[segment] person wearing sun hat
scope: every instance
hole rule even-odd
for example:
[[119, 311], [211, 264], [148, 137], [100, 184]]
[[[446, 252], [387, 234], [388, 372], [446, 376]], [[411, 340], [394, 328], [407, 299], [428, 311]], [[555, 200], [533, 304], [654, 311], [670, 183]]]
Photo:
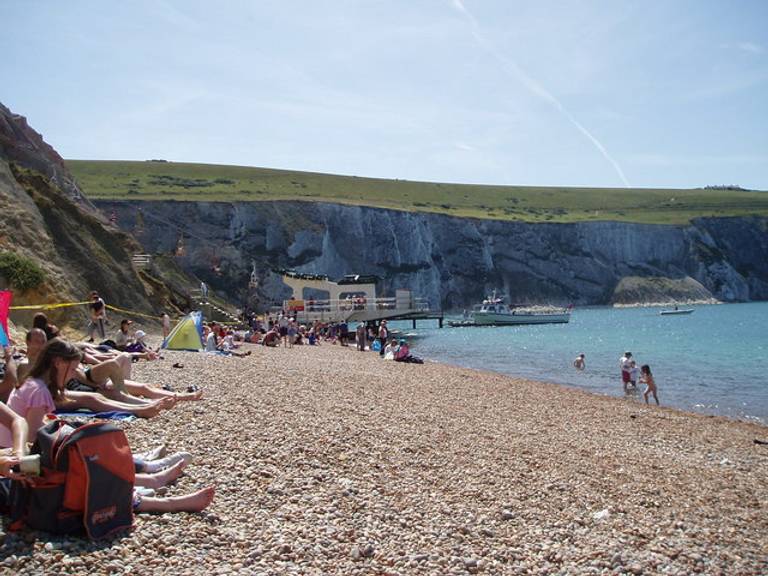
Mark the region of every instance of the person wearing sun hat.
[[396, 354], [395, 352], [394, 360], [400, 362], [405, 361], [410, 355], [409, 348], [405, 339], [400, 339], [398, 343], [399, 344]]

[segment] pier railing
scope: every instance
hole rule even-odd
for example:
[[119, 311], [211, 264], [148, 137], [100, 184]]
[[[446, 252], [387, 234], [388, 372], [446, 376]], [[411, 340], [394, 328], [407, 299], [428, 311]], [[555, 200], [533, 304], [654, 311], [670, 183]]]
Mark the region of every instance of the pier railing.
[[[308, 323], [316, 321], [327, 322], [381, 320], [379, 319], [422, 317], [432, 313], [427, 299], [416, 297], [402, 298], [393, 297], [389, 298], [355, 298], [335, 300], [327, 299], [285, 300], [281, 309], [288, 315], [296, 318], [298, 323]], [[280, 307], [272, 307], [272, 314], [280, 312]]]

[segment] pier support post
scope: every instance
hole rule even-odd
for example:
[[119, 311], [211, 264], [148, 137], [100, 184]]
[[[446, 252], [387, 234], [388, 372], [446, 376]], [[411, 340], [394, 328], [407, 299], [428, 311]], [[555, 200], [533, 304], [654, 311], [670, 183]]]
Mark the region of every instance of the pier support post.
[[440, 316], [438, 319], [439, 324], [439, 328], [443, 329], [443, 316]]

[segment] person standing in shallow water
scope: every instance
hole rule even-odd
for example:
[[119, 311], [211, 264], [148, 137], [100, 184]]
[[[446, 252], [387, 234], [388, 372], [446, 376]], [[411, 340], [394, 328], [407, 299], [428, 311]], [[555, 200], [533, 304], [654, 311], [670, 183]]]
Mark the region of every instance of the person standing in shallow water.
[[586, 354], [582, 353], [577, 356], [573, 362], [573, 366], [578, 370], [584, 370], [585, 368], [585, 355]]
[[621, 357], [619, 361], [620, 365], [623, 388], [625, 393], [628, 392], [628, 386], [630, 382], [630, 363], [632, 360], [632, 353], [628, 351]]
[[649, 394], [652, 394], [657, 405], [659, 405], [659, 400], [657, 394], [657, 388], [649, 366], [646, 364], [641, 367], [641, 372], [640, 381], [646, 384], [646, 389], [643, 395], [647, 405], [649, 403], [648, 398]]

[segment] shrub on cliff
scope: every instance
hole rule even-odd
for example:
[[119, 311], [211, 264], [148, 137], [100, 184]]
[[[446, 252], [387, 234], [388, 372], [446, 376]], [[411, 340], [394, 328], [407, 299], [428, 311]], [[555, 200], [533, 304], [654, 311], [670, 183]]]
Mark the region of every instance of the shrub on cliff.
[[0, 276], [5, 277], [9, 284], [14, 288], [22, 292], [36, 287], [43, 283], [45, 279], [45, 272], [31, 259], [14, 252], [0, 251]]

